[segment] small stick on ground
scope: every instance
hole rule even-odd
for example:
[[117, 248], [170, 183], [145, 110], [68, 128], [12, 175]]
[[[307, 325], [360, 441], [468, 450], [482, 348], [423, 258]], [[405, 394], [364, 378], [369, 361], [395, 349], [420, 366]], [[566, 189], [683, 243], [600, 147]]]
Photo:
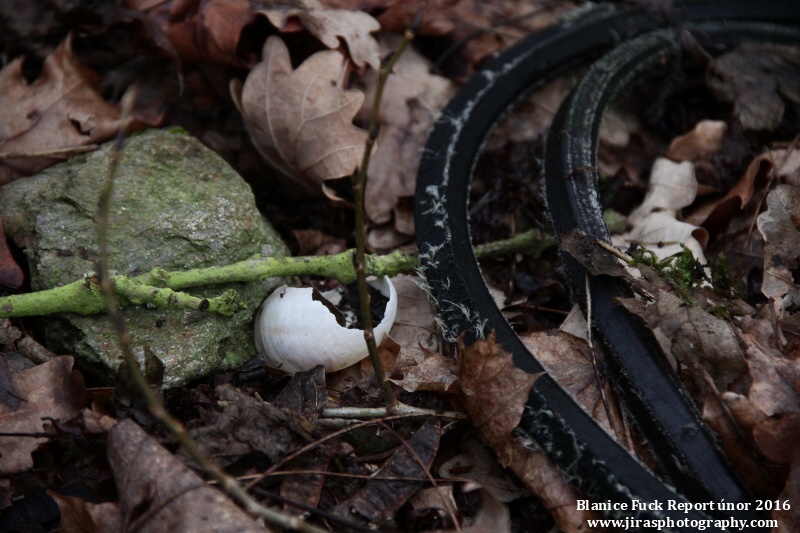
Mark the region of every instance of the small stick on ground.
[[324, 531], [300, 519], [263, 506], [249, 495], [238, 483], [235, 479], [229, 476], [206, 456], [196, 445], [185, 430], [181, 423], [169, 414], [148, 384], [133, 353], [122, 312], [117, 302], [113, 281], [109, 271], [108, 235], [110, 206], [116, 171], [122, 152], [122, 147], [125, 136], [124, 124], [131, 111], [135, 98], [135, 88], [124, 95], [119, 132], [112, 150], [107, 181], [100, 194], [97, 228], [99, 255], [98, 268], [101, 290], [105, 298], [109, 314], [112, 320], [120, 349], [133, 378], [151, 412], [183, 448], [201, 467], [210, 476], [216, 480], [227, 494], [237, 501], [249, 512], [277, 526], [306, 533], [324, 533]]
[[367, 225], [364, 205], [368, 171], [371, 153], [378, 134], [378, 112], [386, 82], [394, 66], [405, 49], [414, 37], [416, 28], [421, 22], [421, 8], [411, 26], [407, 29], [398, 47], [379, 71], [375, 94], [371, 109], [368, 128], [368, 135], [365, 146], [362, 162], [358, 171], [351, 180], [355, 198], [355, 222], [356, 252], [352, 258], [357, 277], [361, 319], [364, 330], [364, 337], [387, 410], [391, 414], [398, 404], [379, 355], [371, 318], [371, 304], [366, 277], [366, 239]]
[[592, 366], [597, 388], [611, 429], [614, 433], [618, 433], [614, 422], [605, 393], [604, 384], [598, 367], [595, 347], [592, 338], [592, 305], [589, 273], [587, 272], [585, 276], [586, 306], [587, 337], [587, 341], [590, 350]]

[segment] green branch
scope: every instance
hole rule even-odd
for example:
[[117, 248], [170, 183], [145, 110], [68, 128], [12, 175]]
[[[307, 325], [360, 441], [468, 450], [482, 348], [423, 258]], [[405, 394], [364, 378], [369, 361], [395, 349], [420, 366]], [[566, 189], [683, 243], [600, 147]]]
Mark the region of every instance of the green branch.
[[[336, 255], [286, 258], [268, 258], [247, 260], [225, 266], [171, 272], [157, 267], [146, 274], [133, 277], [118, 275], [110, 276], [120, 305], [146, 304], [165, 309], [190, 309], [213, 312], [230, 317], [245, 305], [233, 290], [213, 298], [196, 297], [180, 291], [191, 288], [232, 283], [262, 282], [268, 278], [301, 275], [334, 278], [346, 284], [357, 280], [352, 255], [354, 251], [350, 250]], [[90, 273], [82, 279], [63, 286], [32, 293], [0, 297], [0, 318], [38, 316], [65, 312], [86, 315], [99, 313], [107, 309], [96, 276]], [[553, 243], [551, 238], [533, 230], [502, 241], [476, 246], [476, 256], [481, 257], [520, 253], [535, 255]], [[394, 252], [383, 256], [366, 256], [366, 270], [368, 275], [391, 276], [414, 270], [418, 264], [417, 257]]]

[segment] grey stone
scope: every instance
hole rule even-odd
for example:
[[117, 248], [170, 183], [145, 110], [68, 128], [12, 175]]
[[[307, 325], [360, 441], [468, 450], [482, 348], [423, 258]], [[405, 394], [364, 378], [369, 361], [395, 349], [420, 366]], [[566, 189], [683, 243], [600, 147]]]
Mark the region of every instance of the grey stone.
[[[215, 153], [190, 136], [178, 131], [152, 130], [127, 140], [116, 175], [111, 206], [109, 239], [112, 273], [134, 275], [146, 273], [155, 267], [177, 270], [226, 265], [258, 255], [287, 256], [287, 246], [258, 212], [249, 185]], [[22, 179], [0, 188], [0, 212], [8, 235], [23, 249], [29, 261], [32, 289], [40, 290], [67, 284], [96, 269], [97, 247], [95, 224], [99, 195], [109, 172], [110, 146], [106, 145], [100, 151], [70, 159], [33, 177]], [[252, 331], [253, 314], [266, 295], [284, 280], [273, 279], [260, 283], [214, 286], [188, 291], [196, 296], [214, 297], [233, 287], [248, 306], [229, 318], [199, 311], [150, 309], [139, 306], [126, 307], [124, 314], [134, 350], [141, 361], [146, 346], [165, 364], [165, 386], [173, 387], [210, 373], [239, 366], [255, 354]], [[64, 314], [43, 318], [49, 346], [76, 355], [84, 365], [110, 379], [122, 360], [108, 317]]]

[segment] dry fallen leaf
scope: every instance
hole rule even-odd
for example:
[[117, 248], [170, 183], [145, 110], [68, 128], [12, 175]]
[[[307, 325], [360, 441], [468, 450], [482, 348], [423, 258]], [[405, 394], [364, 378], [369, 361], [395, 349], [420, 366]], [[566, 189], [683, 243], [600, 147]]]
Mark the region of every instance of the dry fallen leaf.
[[777, 317], [782, 318], [784, 310], [800, 306], [800, 286], [796, 283], [793, 273], [800, 265], [800, 215], [800, 188], [788, 185], [780, 185], [767, 195], [767, 210], [759, 215], [757, 221], [758, 228], [765, 240], [764, 261], [764, 276], [761, 290], [764, 295], [775, 303]]
[[328, 9], [316, 0], [285, 0], [272, 3], [258, 12], [266, 17], [272, 25], [281, 30], [286, 28], [290, 18], [297, 18], [301, 25], [330, 49], [338, 49], [340, 37], [346, 44], [353, 63], [359, 67], [368, 65], [377, 70], [380, 66], [379, 44], [370, 34], [380, 29], [380, 24], [370, 15], [361, 11], [338, 9]]
[[460, 378], [463, 408], [471, 417], [474, 424], [495, 451], [501, 464], [511, 469], [521, 479], [525, 486], [535, 493], [553, 516], [558, 526], [567, 533], [582, 532], [585, 513], [577, 510], [577, 495], [573, 488], [568, 485], [543, 451], [524, 446], [520, 439], [512, 436], [512, 431], [517, 427], [530, 391], [537, 376], [525, 373], [514, 365], [511, 357], [491, 334], [488, 339], [479, 341], [467, 347], [460, 343], [461, 363]]
[[[367, 247], [371, 250], [382, 251], [395, 250], [413, 240], [413, 236], [406, 233], [399, 232], [395, 227], [395, 220], [383, 225], [371, 225], [367, 239]], [[397, 210], [394, 215], [403, 215], [405, 212]], [[410, 230], [413, 234], [414, 229]]]
[[48, 491], [49, 495], [54, 499], [58, 506], [60, 514], [62, 533], [105, 533], [117, 531], [121, 531], [122, 516], [119, 508], [119, 504], [110, 502], [98, 503], [89, 502], [77, 497], [62, 495], [53, 491]]
[[735, 380], [745, 369], [745, 361], [732, 326], [727, 322], [696, 306], [687, 304], [679, 297], [670, 292], [659, 290], [656, 294], [656, 303], [650, 304], [641, 299], [627, 298], [621, 300], [622, 305], [631, 312], [641, 317], [651, 329], [660, 331], [669, 343], [668, 349], [677, 360], [691, 368], [698, 364], [707, 370], [720, 390], [727, 390], [729, 384]]
[[632, 227], [630, 231], [622, 235], [614, 235], [613, 242], [616, 247], [625, 248], [631, 243], [642, 244], [662, 259], [680, 253], [684, 244], [702, 265], [706, 262], [703, 250], [708, 242], [708, 233], [703, 229], [677, 220], [679, 210], [693, 202], [697, 193], [697, 184], [692, 163], [686, 162], [678, 164], [664, 158], [658, 158], [654, 164], [646, 197], [642, 204], [629, 215], [628, 222]]
[[344, 57], [337, 51], [321, 51], [310, 56], [295, 71], [292, 67], [288, 49], [280, 38], [273, 36], [267, 39], [262, 52], [262, 61], [251, 70], [243, 86], [235, 80], [231, 85], [231, 95], [244, 120], [251, 138], [261, 154], [271, 166], [308, 193], [318, 194], [325, 181], [350, 175], [360, 164], [367, 133], [352, 124], [352, 120], [365, 98], [360, 91], [344, 89]]
[[453, 485], [441, 485], [434, 487], [424, 488], [417, 492], [409, 502], [414, 510], [433, 509], [439, 509], [442, 513], [447, 513], [447, 509], [457, 509], [457, 505], [453, 495]]
[[75, 60], [69, 37], [46, 59], [41, 72], [35, 81], [28, 84], [23, 74], [23, 60], [19, 58], [13, 60], [0, 71], [0, 108], [4, 111], [0, 126], [0, 185], [22, 176], [32, 175], [60, 161], [64, 157], [13, 157], [9, 156], [30, 155], [68, 148], [73, 148], [100, 143], [111, 138], [117, 132], [119, 113], [116, 108], [105, 102], [97, 91], [99, 81], [96, 73]]
[[427, 295], [418, 284], [419, 276], [399, 275], [392, 278], [398, 297], [398, 310], [390, 335], [402, 348], [403, 355], [411, 357], [418, 363], [424, 360], [427, 353], [440, 351], [441, 344], [435, 319], [435, 310]]
[[[323, 454], [305, 454], [291, 461], [284, 467], [288, 470], [319, 472], [311, 474], [295, 474], [284, 476], [280, 486], [280, 495], [284, 500], [302, 505], [308, 508], [315, 508], [319, 502], [327, 479], [323, 472], [328, 471], [331, 458]], [[286, 504], [283, 511], [289, 514], [299, 516], [305, 515], [306, 511], [296, 505]]]
[[537, 89], [529, 96], [517, 104], [513, 111], [502, 117], [492, 131], [487, 139], [484, 151], [489, 152], [500, 149], [508, 142], [521, 142], [534, 140], [544, 137], [547, 133], [560, 104], [573, 88], [578, 78], [567, 76], [559, 76]]
[[[43, 433], [48, 418], [65, 422], [76, 417], [85, 403], [85, 389], [82, 374], [73, 368], [74, 362], [72, 357], [62, 356], [51, 361], [22, 371], [12, 376], [13, 384], [21, 401], [15, 405], [0, 402], [0, 425], [4, 432], [17, 433]], [[31, 454], [42, 444], [48, 441], [40, 436], [36, 438], [14, 437], [16, 438], [0, 438], [0, 474], [10, 474], [24, 472], [34, 465]]]
[[655, 162], [652, 169], [647, 193], [645, 198], [641, 205], [634, 209], [628, 218], [631, 225], [636, 225], [642, 218], [654, 212], [658, 212], [674, 216], [681, 209], [691, 204], [695, 199], [698, 187], [693, 164], [689, 162], [676, 163], [664, 158], [658, 158]]
[[[773, 150], [759, 155], [749, 164], [747, 169], [737, 182], [723, 198], [710, 201], [695, 209], [685, 217], [685, 221], [695, 225], [702, 225], [707, 228], [716, 228], [718, 232], [724, 230], [733, 218], [741, 214], [746, 206], [760, 203], [766, 188], [771, 182], [774, 177], [784, 179], [789, 183], [800, 187], [800, 150]], [[747, 228], [751, 228], [751, 219], [747, 216]]]
[[454, 359], [431, 351], [421, 363], [402, 368], [403, 378], [390, 380], [408, 392], [427, 391], [444, 393], [449, 392], [453, 384], [457, 380], [456, 369], [457, 364]]
[[666, 154], [667, 158], [678, 161], [694, 161], [702, 157], [719, 151], [722, 147], [724, 138], [728, 128], [724, 121], [702, 120], [690, 131], [673, 139]]
[[495, 457], [483, 442], [478, 442], [477, 437], [468, 439], [459, 446], [464, 452], [443, 463], [439, 468], [439, 475], [444, 478], [461, 480], [466, 479], [472, 480], [479, 484], [484, 489], [488, 491], [498, 500], [502, 502], [510, 502], [530, 494], [528, 490], [523, 488], [508, 476], [507, 471], [498, 464]]
[[415, 494], [423, 482], [404, 479], [393, 480], [379, 478], [396, 477], [425, 479], [438, 450], [441, 433], [440, 420], [432, 419], [424, 424], [407, 442], [398, 446], [392, 454], [375, 474], [376, 479], [368, 481], [366, 485], [348, 499], [336, 506], [336, 513], [344, 517], [363, 518], [372, 523], [378, 524], [393, 516], [402, 505]]
[[677, 220], [673, 215], [660, 212], [653, 212], [641, 218], [630, 231], [622, 235], [616, 235], [612, 237], [612, 243], [619, 248], [626, 249], [630, 243], [643, 245], [660, 259], [670, 257], [683, 251], [682, 245], [689, 249], [696, 260], [701, 264], [706, 264], [704, 249], [709, 239], [708, 232], [703, 228]]
[[[721, 395], [726, 407], [745, 435], [763, 457], [762, 468], [767, 475], [773, 475], [775, 480], [783, 480], [789, 474], [781, 499], [793, 495], [797, 489], [797, 443], [800, 438], [800, 361], [784, 351], [788, 345], [776, 332], [774, 318], [765, 307], [760, 315], [742, 318], [737, 334], [744, 349], [749, 372], [749, 380], [743, 383], [747, 388], [747, 397], [729, 391]], [[785, 524], [797, 522], [797, 512], [774, 512], [773, 516]], [[773, 492], [769, 499], [776, 498]]]
[[587, 341], [561, 330], [549, 330], [529, 333], [519, 336], [522, 341], [558, 384], [572, 396], [588, 413], [623, 445], [631, 448], [630, 437], [627, 432], [621, 407], [609, 382], [604, 382], [603, 387], [605, 405], [599, 388], [597, 375], [592, 362], [592, 351]]
[[748, 319], [742, 321], [741, 331], [737, 332], [744, 347], [751, 380], [748, 397], [758, 409], [768, 416], [782, 415], [788, 413], [800, 413], [800, 359], [788, 359], [781, 351], [781, 341], [774, 333], [774, 321], [770, 318]]
[[243, 28], [254, 21], [255, 15], [248, 0], [126, 0], [127, 7], [143, 12], [159, 26], [174, 47], [178, 55], [186, 62], [194, 62], [209, 63], [240, 67], [250, 66], [254, 63], [253, 58], [242, 58], [237, 53]]
[[707, 75], [707, 84], [717, 97], [725, 101], [734, 103], [734, 112], [745, 130], [774, 130], [780, 125], [787, 103], [795, 106], [800, 104], [800, 75], [797, 69], [800, 53], [796, 48], [785, 45], [769, 43], [743, 43], [737, 48], [714, 59]]
[[292, 234], [298, 245], [298, 250], [297, 255], [303, 256], [316, 255], [332, 255], [343, 252], [347, 249], [347, 244], [345, 239], [332, 236], [315, 229], [294, 229]]
[[226, 402], [227, 406], [220, 411], [210, 410], [203, 413], [206, 424], [191, 431], [191, 435], [205, 453], [219, 462], [230, 462], [244, 455], [255, 452], [263, 453], [273, 462], [311, 441], [314, 427], [306, 417], [291, 409], [282, 408], [244, 394], [229, 385], [222, 385], [214, 389], [219, 400]]
[[[700, 389], [702, 398], [698, 404], [701, 408], [703, 420], [718, 434], [719, 440], [726, 455], [739, 476], [748, 486], [756, 498], [773, 499], [777, 494], [779, 489], [776, 481], [763, 466], [763, 459], [756, 452], [751, 439], [746, 438], [743, 432], [744, 427], [739, 425], [729, 406], [734, 401], [741, 400], [748, 402], [747, 398], [729, 392], [729, 401], [724, 400], [709, 374], [701, 367], [696, 367], [683, 374], [684, 379], [691, 376], [696, 389]], [[738, 400], [733, 400], [731, 396], [736, 396]], [[740, 402], [740, 410], [745, 405]]]
[[[399, 199], [413, 197], [420, 158], [436, 114], [444, 107], [454, 92], [454, 85], [446, 78], [430, 73], [430, 62], [410, 46], [398, 60], [386, 83], [379, 109], [380, 129], [375, 152], [371, 157], [365, 202], [368, 216], [375, 224], [383, 224], [391, 221], [393, 212], [401, 208]], [[363, 78], [366, 96], [365, 102], [360, 112], [363, 117], [367, 118], [373, 102], [378, 74], [374, 71], [368, 71]], [[381, 37], [381, 51], [387, 55], [398, 46], [400, 37], [395, 35]], [[395, 224], [395, 229], [404, 230], [407, 235], [414, 235], [413, 227], [403, 228]], [[405, 206], [408, 212], [413, 212], [413, 204]]]
[[772, 518], [778, 520], [778, 524], [773, 531], [783, 531], [787, 532], [800, 530], [800, 508], [797, 504], [800, 500], [800, 453], [795, 453], [792, 462], [788, 479], [784, 489], [777, 499], [782, 502], [791, 502], [790, 508], [777, 510], [772, 513]]
[[[321, 365], [309, 371], [295, 373], [288, 384], [278, 395], [272, 403], [273, 407], [291, 411], [303, 416], [312, 423], [316, 421], [318, 415], [323, 409], [328, 398], [324, 368]], [[318, 504], [327, 477], [321, 474], [296, 474], [284, 476], [280, 489], [280, 495], [288, 501], [297, 502], [313, 508]], [[331, 457], [324, 453], [302, 455], [286, 464], [287, 470], [326, 472]], [[300, 516], [305, 512], [296, 506], [285, 505], [285, 512]]]
[[116, 481], [120, 502], [122, 531], [138, 531], [142, 533], [169, 533], [212, 530], [263, 533], [267, 530], [259, 525], [217, 489], [208, 485], [196, 474], [184, 465], [171, 453], [163, 448], [131, 420], [123, 420], [109, 432], [108, 459]]
[[[475, 68], [488, 57], [534, 31], [553, 24], [561, 13], [575, 7], [572, 2], [543, 3], [539, 0], [508, 0], [489, 2], [478, 0], [431, 0], [422, 5], [422, 22], [418, 35], [429, 35], [448, 36], [452, 42], [459, 43], [458, 52]], [[378, 17], [383, 31], [401, 33], [409, 26], [416, 16], [420, 6], [417, 2], [398, 0], [390, 3]]]
[[464, 529], [464, 533], [511, 533], [512, 531], [510, 512], [507, 506], [502, 502], [497, 499], [488, 490], [481, 490], [482, 502], [480, 510], [471, 525]]

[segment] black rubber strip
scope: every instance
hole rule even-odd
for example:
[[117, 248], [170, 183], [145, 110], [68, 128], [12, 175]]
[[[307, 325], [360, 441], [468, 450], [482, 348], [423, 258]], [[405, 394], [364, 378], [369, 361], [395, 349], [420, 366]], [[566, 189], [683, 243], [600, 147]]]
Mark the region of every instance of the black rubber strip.
[[[494, 330], [500, 343], [513, 354], [516, 366], [530, 373], [544, 370], [516, 336], [490, 297], [471, 249], [467, 219], [468, 191], [472, 170], [483, 141], [500, 116], [520, 98], [567, 69], [596, 57], [615, 45], [666, 25], [632, 8], [601, 4], [578, 9], [560, 24], [533, 35], [497, 57], [463, 87], [442, 114], [431, 133], [418, 174], [416, 224], [418, 241], [426, 277], [439, 308], [445, 334], [450, 340], [464, 332], [468, 343]], [[681, 495], [654, 477], [602, 430], [548, 375], [536, 381], [518, 431], [546, 450], [570, 481], [598, 501], [629, 502], [634, 499], [650, 502], [720, 502], [750, 502], [749, 498], [712, 441], [675, 379], [657, 369], [658, 388], [666, 384], [672, 397], [678, 397], [676, 409], [687, 412], [692, 422], [678, 439], [673, 426], [639, 417], [642, 427], [656, 428], [651, 432], [660, 436], [655, 450]], [[800, 18], [800, 4], [777, 1], [689, 2], [677, 4], [677, 19], [684, 24], [711, 19], [797, 22]], [[554, 226], [606, 230], [592, 215], [585, 224], [580, 214], [566, 215], [572, 208], [551, 212]], [[701, 512], [672, 511], [665, 509], [637, 513], [642, 517], [700, 520], [709, 517]], [[614, 284], [605, 280], [591, 284], [593, 302], [619, 294]], [[657, 54], [676, 47], [668, 33], [652, 36]], [[687, 436], [694, 438], [688, 457], [707, 457], [709, 465], [688, 464], [681, 440]], [[594, 194], [594, 181], [587, 181], [564, 193], [569, 198]], [[717, 516], [751, 520], [762, 518], [758, 513], [726, 511]], [[610, 369], [621, 371], [616, 380], [625, 388], [632, 379], [618, 363]], [[571, 277], [579, 295], [583, 273], [570, 265]], [[644, 62], [654, 50], [643, 51], [638, 42], [632, 53]], [[585, 159], [593, 161], [595, 149], [591, 142], [583, 147]], [[633, 389], [622, 398], [636, 404], [641, 396]], [[652, 413], [650, 397], [635, 414]], [[642, 357], [653, 357], [647, 340]], [[578, 218], [562, 224], [562, 216]], [[675, 530], [694, 531], [696, 527], [680, 527]], [[548, 194], [555, 190], [548, 181]]]
[[[618, 389], [626, 395], [626, 405], [636, 420], [641, 420], [640, 429], [652, 445], [672, 483], [686, 496], [696, 501], [716, 500], [741, 501], [746, 500], [746, 492], [739, 488], [726, 459], [703, 424], [691, 401], [661, 353], [655, 338], [643, 322], [615, 302], [616, 298], [632, 295], [623, 284], [606, 276], [588, 276], [593, 312], [593, 324], [597, 337], [601, 340]], [[604, 113], [618, 92], [635, 80], [643, 79], [648, 72], [664, 71], [670, 58], [674, 61], [680, 53], [677, 37], [671, 29], [651, 33], [619, 46], [592, 67], [561, 106], [550, 129], [545, 156], [546, 196], [553, 229], [556, 236], [562, 236], [577, 228], [592, 237], [611, 242], [602, 214], [597, 188], [598, 173], [596, 157], [600, 124]], [[688, 30], [715, 44], [753, 40], [800, 44], [800, 29], [759, 24], [729, 23], [710, 23]], [[577, 301], [585, 305], [587, 271], [578, 261], [566, 254], [561, 255]], [[672, 458], [677, 469], [666, 463]]]

